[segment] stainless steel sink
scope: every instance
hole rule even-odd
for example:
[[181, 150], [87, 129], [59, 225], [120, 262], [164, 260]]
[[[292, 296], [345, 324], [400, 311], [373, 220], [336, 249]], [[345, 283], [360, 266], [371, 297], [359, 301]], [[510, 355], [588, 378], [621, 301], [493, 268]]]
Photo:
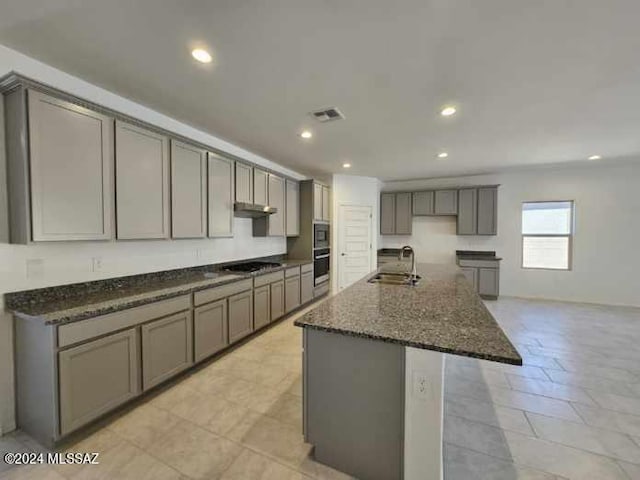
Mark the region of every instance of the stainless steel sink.
[[369, 283], [376, 283], [396, 285], [413, 285], [417, 284], [421, 277], [417, 274], [414, 281], [409, 273], [377, 273], [368, 280]]

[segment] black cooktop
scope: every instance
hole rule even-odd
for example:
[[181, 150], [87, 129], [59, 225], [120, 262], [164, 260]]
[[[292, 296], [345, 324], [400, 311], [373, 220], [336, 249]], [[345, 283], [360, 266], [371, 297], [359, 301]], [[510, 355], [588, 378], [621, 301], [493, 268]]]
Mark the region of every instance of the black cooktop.
[[267, 269], [280, 267], [283, 264], [274, 262], [261, 262], [255, 261], [253, 262], [248, 262], [230, 265], [224, 268], [225, 270], [234, 272], [238, 272], [251, 273]]

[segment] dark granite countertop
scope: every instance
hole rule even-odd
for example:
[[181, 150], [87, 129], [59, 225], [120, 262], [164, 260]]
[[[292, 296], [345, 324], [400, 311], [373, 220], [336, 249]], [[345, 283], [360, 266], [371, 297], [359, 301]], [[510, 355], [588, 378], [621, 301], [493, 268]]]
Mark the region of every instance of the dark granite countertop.
[[496, 256], [496, 251], [472, 251], [456, 250], [456, 256], [458, 260], [462, 259], [469, 260], [486, 260], [499, 261], [503, 259]]
[[[468, 282], [459, 268], [452, 265], [428, 264], [417, 264], [418, 273], [422, 278], [416, 286], [403, 286], [368, 283], [370, 275], [325, 301], [296, 321], [297, 326], [362, 337], [394, 343], [402, 345], [518, 365], [522, 365], [522, 358]], [[388, 271], [392, 269], [406, 269], [406, 263], [398, 262], [383, 266], [379, 271]]]
[[203, 268], [183, 269], [172, 276], [165, 272], [140, 275], [140, 279], [131, 280], [126, 277], [117, 278], [79, 284], [60, 286], [10, 294], [7, 307], [11, 312], [20, 317], [38, 320], [51, 325], [60, 325], [114, 312], [218, 286], [296, 266], [312, 263], [312, 260], [284, 259], [280, 267], [276, 267], [249, 274], [235, 273]]

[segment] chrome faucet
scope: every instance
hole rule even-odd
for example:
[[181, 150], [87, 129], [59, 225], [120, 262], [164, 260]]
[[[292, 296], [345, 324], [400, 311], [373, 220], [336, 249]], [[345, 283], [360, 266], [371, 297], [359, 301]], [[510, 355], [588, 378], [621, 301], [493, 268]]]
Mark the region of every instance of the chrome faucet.
[[415, 285], [418, 279], [416, 265], [416, 258], [414, 249], [411, 246], [407, 245], [400, 248], [399, 259], [402, 262], [405, 251], [411, 251], [412, 266], [411, 267], [410, 282]]

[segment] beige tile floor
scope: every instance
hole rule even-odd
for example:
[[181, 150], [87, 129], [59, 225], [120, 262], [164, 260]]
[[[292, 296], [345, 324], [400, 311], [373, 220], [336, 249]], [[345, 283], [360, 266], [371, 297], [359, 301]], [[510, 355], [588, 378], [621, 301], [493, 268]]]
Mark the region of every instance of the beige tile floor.
[[[454, 480], [574, 479], [579, 480], [640, 479], [640, 347], [640, 309], [503, 298], [487, 304], [523, 356], [524, 368], [451, 356], [447, 357], [445, 384], [445, 479]], [[68, 466], [8, 467], [0, 461], [0, 479], [104, 479], [327, 480], [351, 478], [313, 461], [301, 435], [301, 333], [290, 317], [233, 351], [158, 392], [104, 424], [77, 443], [65, 448], [70, 451], [101, 452], [99, 466]], [[0, 451], [30, 451], [43, 449], [24, 433], [16, 432], [0, 438]]]

